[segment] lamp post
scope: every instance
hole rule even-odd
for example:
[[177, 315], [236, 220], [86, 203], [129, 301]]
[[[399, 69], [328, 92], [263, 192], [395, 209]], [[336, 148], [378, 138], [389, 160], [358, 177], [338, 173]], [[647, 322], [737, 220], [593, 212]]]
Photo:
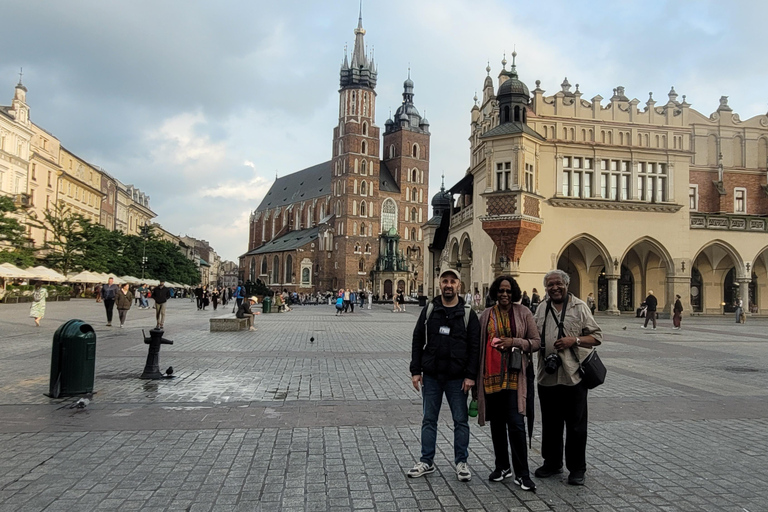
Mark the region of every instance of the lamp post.
[[147, 239], [149, 235], [149, 226], [145, 224], [141, 228], [140, 232], [143, 239], [143, 244], [142, 267], [142, 275], [141, 277], [143, 281], [145, 277], [145, 269], [147, 261], [146, 252], [146, 245]]

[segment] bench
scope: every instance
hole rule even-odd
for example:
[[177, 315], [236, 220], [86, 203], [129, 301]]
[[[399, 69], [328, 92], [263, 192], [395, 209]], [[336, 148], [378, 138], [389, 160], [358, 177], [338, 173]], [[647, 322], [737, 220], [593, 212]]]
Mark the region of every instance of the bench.
[[248, 320], [245, 318], [237, 318], [233, 313], [225, 316], [210, 318], [209, 325], [210, 332], [231, 332], [248, 329]]

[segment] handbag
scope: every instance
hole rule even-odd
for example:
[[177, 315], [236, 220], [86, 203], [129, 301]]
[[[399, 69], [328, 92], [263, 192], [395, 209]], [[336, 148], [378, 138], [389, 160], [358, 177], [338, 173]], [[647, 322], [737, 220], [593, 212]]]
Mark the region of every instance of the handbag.
[[[607, 372], [607, 369], [599, 357], [595, 349], [593, 348], [584, 360], [579, 362], [579, 373], [587, 389], [592, 389], [604, 383]], [[577, 353], [572, 346], [571, 351], [578, 362], [579, 360]]]
[[522, 351], [516, 347], [512, 347], [508, 359], [508, 370], [511, 372], [520, 372], [522, 368]]

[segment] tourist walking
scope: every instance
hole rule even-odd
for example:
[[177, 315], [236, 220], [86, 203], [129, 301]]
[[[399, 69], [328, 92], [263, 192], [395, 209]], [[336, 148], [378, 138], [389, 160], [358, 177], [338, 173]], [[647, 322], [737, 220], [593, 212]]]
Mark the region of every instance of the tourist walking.
[[593, 316], [595, 312], [596, 308], [596, 302], [594, 297], [593, 292], [590, 292], [587, 297], [586, 300], [587, 305], [589, 308]]
[[[742, 318], [743, 310], [743, 302], [741, 298], [737, 298], [734, 302], [735, 312], [735, 323], [744, 323]], [[745, 316], [744, 314], [744, 318], [745, 320]]]
[[349, 295], [349, 303], [350, 313], [354, 313], [354, 309], [356, 301], [357, 301], [357, 297], [356, 293], [352, 290], [350, 290]]
[[471, 480], [471, 473], [467, 464], [469, 437], [467, 394], [474, 385], [479, 366], [480, 326], [476, 314], [460, 295], [460, 279], [457, 271], [448, 268], [439, 275], [440, 294], [420, 313], [413, 333], [410, 369], [413, 387], [423, 394], [423, 417], [421, 431], [421, 460], [406, 474], [413, 479], [435, 471], [434, 461], [437, 436], [437, 422], [444, 394], [451, 410], [454, 427], [454, 458], [458, 480], [465, 482]]
[[213, 306], [213, 310], [216, 311], [217, 310], [220, 294], [218, 287], [216, 287], [212, 290], [211, 295], [211, 301]]
[[673, 329], [677, 330], [681, 329], [681, 320], [683, 308], [681, 301], [681, 295], [676, 295], [676, 299], [675, 303], [673, 307]]
[[240, 283], [239, 283], [235, 290], [234, 295], [233, 295], [235, 299], [237, 307], [239, 308], [242, 303], [245, 296], [245, 288], [242, 282]]
[[656, 316], [657, 305], [658, 303], [653, 291], [649, 290], [648, 295], [645, 300], [646, 308], [647, 306], [646, 313], [644, 324], [642, 328], [646, 328], [650, 319], [652, 322], [652, 329], [656, 330], [657, 327]]
[[[404, 290], [400, 289], [399, 291], [398, 289], [398, 293], [397, 300], [398, 298], [399, 307], [402, 312], [406, 311], [405, 307], [405, 303]], [[469, 304], [470, 306], [471, 308], [471, 304]]]
[[[562, 473], [563, 457], [565, 452], [565, 464], [569, 471], [568, 483], [572, 485], [585, 485], [586, 451], [588, 416], [587, 400], [588, 390], [582, 381], [579, 362], [584, 360], [593, 348], [601, 344], [602, 332], [585, 303], [568, 292], [570, 276], [562, 270], [552, 270], [545, 275], [544, 284], [548, 299], [540, 305], [535, 315], [535, 319], [540, 335], [542, 348], [537, 359], [537, 378], [542, 420], [542, 438], [541, 453], [545, 463], [534, 472], [536, 478], [545, 478]], [[565, 426], [565, 446], [563, 442], [563, 430]]]
[[46, 304], [46, 300], [48, 296], [47, 288], [42, 287], [42, 284], [39, 280], [35, 285], [32, 297], [33, 301], [30, 308], [30, 312], [29, 316], [33, 318], [36, 326], [40, 328], [40, 320], [42, 320], [45, 314]]
[[531, 299], [531, 303], [530, 308], [533, 314], [534, 313], [535, 313], [541, 301], [541, 300], [540, 296], [536, 288], [532, 289]]
[[123, 283], [120, 287], [117, 293], [116, 302], [120, 324], [120, 328], [124, 328], [124, 324], [127, 316], [127, 312], [130, 310], [133, 300], [133, 295], [130, 290], [130, 287], [128, 283]]
[[102, 285], [100, 289], [100, 296], [105, 306], [107, 321], [107, 326], [111, 326], [115, 301], [118, 290], [118, 286], [114, 282], [114, 278], [110, 277], [109, 276], [107, 284]]
[[[529, 356], [540, 349], [539, 333], [533, 316], [527, 305], [517, 303], [521, 298], [520, 288], [513, 277], [504, 275], [497, 278], [490, 286], [489, 294], [496, 302], [496, 306], [484, 310], [480, 317], [480, 360], [476, 386], [478, 405], [478, 425], [484, 425], [487, 418], [490, 422], [495, 458], [495, 467], [488, 480], [498, 482], [514, 476], [514, 482], [526, 491], [535, 491], [536, 486], [530, 477], [525, 430], [525, 419], [527, 404], [527, 369]], [[510, 467], [509, 447], [511, 447], [512, 463]]]
[[170, 295], [169, 290], [165, 286], [164, 280], [161, 280], [158, 286], [155, 287], [152, 291], [152, 296], [155, 302], [156, 318], [156, 329], [164, 329], [164, 324], [166, 308], [166, 303]]

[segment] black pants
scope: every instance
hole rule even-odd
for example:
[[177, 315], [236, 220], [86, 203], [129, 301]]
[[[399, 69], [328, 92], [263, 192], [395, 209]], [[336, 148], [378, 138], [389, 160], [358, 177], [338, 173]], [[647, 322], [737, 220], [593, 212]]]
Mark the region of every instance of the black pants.
[[104, 305], [105, 306], [107, 319], [107, 323], [111, 323], [112, 322], [114, 303], [115, 305], [115, 299], [103, 299]]
[[644, 326], [648, 325], [649, 321], [652, 321], [653, 328], [657, 328], [656, 319], [656, 311], [647, 311], [646, 314], [645, 323], [644, 321]]
[[486, 416], [489, 420], [495, 457], [495, 469], [510, 469], [510, 463], [507, 437], [511, 446], [512, 460], [512, 466], [516, 477], [529, 476], [524, 416], [518, 412], [517, 395], [517, 390], [503, 390], [498, 392], [485, 395], [486, 403]]
[[587, 397], [588, 390], [582, 383], [574, 386], [559, 385], [555, 386], [538, 386], [542, 417], [542, 456], [546, 467], [553, 469], [560, 469], [563, 464], [563, 428], [565, 425], [565, 463], [568, 470], [572, 473], [583, 473], [586, 469], [586, 461], [585, 454], [586, 450], [588, 418]]

